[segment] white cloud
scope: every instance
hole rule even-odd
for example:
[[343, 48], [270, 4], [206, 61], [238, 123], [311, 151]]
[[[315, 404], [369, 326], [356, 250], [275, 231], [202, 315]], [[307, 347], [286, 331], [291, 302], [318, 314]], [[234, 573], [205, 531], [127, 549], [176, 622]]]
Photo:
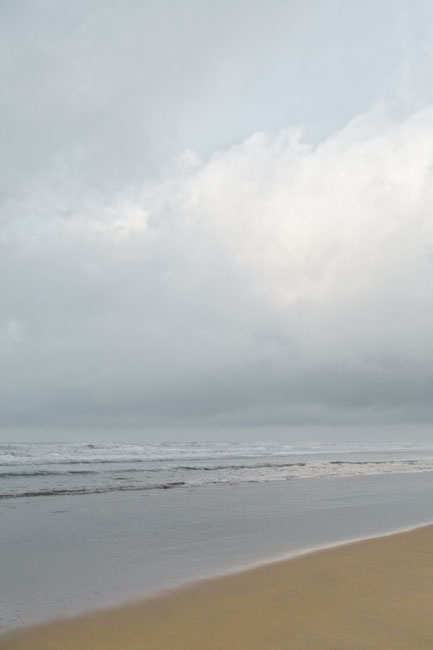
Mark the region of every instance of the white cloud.
[[3, 411], [6, 422], [65, 421], [90, 423], [108, 419], [131, 423], [193, 421], [284, 422], [344, 418], [352, 422], [379, 418], [422, 419], [432, 415], [428, 388], [433, 372], [433, 350], [430, 342], [433, 325], [433, 108], [427, 108], [401, 118], [385, 104], [359, 116], [315, 148], [305, 143], [298, 131], [284, 130], [275, 136], [259, 133], [203, 162], [190, 152], [159, 176], [105, 194], [59, 189], [56, 194], [41, 189], [9, 207], [0, 232], [1, 347]]

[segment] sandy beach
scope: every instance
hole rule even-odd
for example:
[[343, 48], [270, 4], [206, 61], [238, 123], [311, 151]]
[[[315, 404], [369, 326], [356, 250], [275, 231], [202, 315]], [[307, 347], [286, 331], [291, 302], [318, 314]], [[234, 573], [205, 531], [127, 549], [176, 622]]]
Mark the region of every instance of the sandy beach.
[[330, 548], [242, 572], [197, 583], [145, 601], [68, 620], [58, 621], [15, 632], [0, 638], [1, 650], [121, 650], [245, 650], [249, 649], [320, 650], [425, 650], [433, 648], [433, 525], [410, 531]]

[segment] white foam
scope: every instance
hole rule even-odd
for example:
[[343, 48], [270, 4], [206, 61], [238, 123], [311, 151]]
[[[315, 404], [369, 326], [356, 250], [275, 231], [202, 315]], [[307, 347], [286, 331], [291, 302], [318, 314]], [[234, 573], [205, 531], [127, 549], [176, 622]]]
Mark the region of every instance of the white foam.
[[278, 443], [230, 443], [226, 442], [154, 443], [127, 443], [6, 443], [0, 444], [0, 465], [99, 463], [118, 462], [136, 462], [150, 460], [162, 460], [211, 459], [277, 457], [285, 456], [356, 453], [380, 453], [406, 451], [412, 452], [430, 450], [433, 454], [433, 447], [403, 444], [397, 445], [362, 443], [340, 443], [336, 444], [316, 443], [301, 445]]

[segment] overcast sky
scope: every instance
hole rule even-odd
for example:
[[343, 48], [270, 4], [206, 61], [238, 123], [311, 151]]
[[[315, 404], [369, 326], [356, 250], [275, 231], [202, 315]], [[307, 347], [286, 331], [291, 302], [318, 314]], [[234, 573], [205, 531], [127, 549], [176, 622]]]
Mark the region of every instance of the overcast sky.
[[420, 427], [433, 441], [433, 245], [433, 7], [429, 0], [268, 0], [219, 0], [0, 0], [0, 439], [72, 437], [99, 430], [121, 438], [127, 430], [143, 438], [189, 437], [252, 435], [277, 429], [289, 438], [312, 426], [342, 432]]

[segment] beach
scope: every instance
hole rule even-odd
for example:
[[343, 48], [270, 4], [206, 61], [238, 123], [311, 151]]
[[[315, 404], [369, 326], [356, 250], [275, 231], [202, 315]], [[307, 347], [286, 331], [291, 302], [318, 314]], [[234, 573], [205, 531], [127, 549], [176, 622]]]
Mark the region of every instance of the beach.
[[[368, 537], [376, 536], [433, 522], [433, 509], [431, 472], [417, 473], [322, 477], [304, 480], [292, 480], [155, 490], [108, 492], [100, 494], [35, 496], [0, 500], [0, 633], [53, 619], [85, 613], [91, 609], [112, 607], [190, 583], [288, 557], [311, 549]], [[4, 479], [6, 490], [11, 479]]]
[[433, 650], [433, 192], [432, 2], [287, 2], [127, 1], [0, 0], [2, 57], [0, 231], [0, 650]]
[[[117, 649], [130, 647], [119, 639], [116, 630], [138, 648], [158, 647], [160, 634], [174, 634], [172, 641], [162, 636], [160, 648], [183, 648], [176, 639], [192, 633], [199, 635], [191, 647], [207, 647], [199, 636], [212, 628], [207, 643], [219, 638], [220, 647], [235, 648], [244, 641], [235, 634], [247, 633], [262, 639], [276, 634], [257, 625], [283, 626], [287, 639], [302, 623], [335, 618], [342, 603], [353, 597], [353, 616], [359, 615], [363, 593], [377, 594], [391, 583], [393, 598], [400, 588], [392, 582], [403, 577], [415, 595], [401, 597], [413, 603], [422, 591], [410, 583], [417, 567], [414, 552], [395, 554], [395, 575], [389, 570], [392, 553], [386, 550], [385, 560], [357, 557], [358, 549], [401, 539], [393, 534], [418, 529], [403, 539], [411, 539], [433, 521], [431, 450], [414, 449], [386, 450], [267, 447], [232, 445], [193, 445], [122, 446], [10, 447], [10, 455], [3, 458], [0, 506], [0, 648], [23, 639], [24, 647], [38, 648], [34, 628], [64, 635], [66, 628], [57, 622], [68, 619], [75, 648], [96, 647], [74, 637], [89, 634], [106, 648], [102, 629], [114, 619], [116, 631], [107, 632]], [[41, 648], [62, 648], [63, 641], [43, 639]], [[146, 625], [146, 645], [142, 645], [143, 630], [139, 621]], [[229, 633], [236, 636], [233, 642], [217, 635]], [[170, 490], [154, 487], [171, 484]], [[419, 558], [429, 562], [427, 552]], [[367, 578], [378, 582], [364, 584]]]
[[287, 2], [127, 1], [0, 0], [2, 57], [0, 231], [0, 650], [433, 650], [433, 192], [432, 2]]
[[199, 582], [164, 595], [121, 607], [18, 631], [0, 638], [0, 650], [47, 650], [52, 647], [61, 650], [158, 650], [165, 649], [236, 650], [259, 649], [309, 650], [315, 648], [323, 650], [427, 650], [433, 647], [432, 603], [433, 599], [433, 525], [409, 531], [329, 548], [231, 575]]

